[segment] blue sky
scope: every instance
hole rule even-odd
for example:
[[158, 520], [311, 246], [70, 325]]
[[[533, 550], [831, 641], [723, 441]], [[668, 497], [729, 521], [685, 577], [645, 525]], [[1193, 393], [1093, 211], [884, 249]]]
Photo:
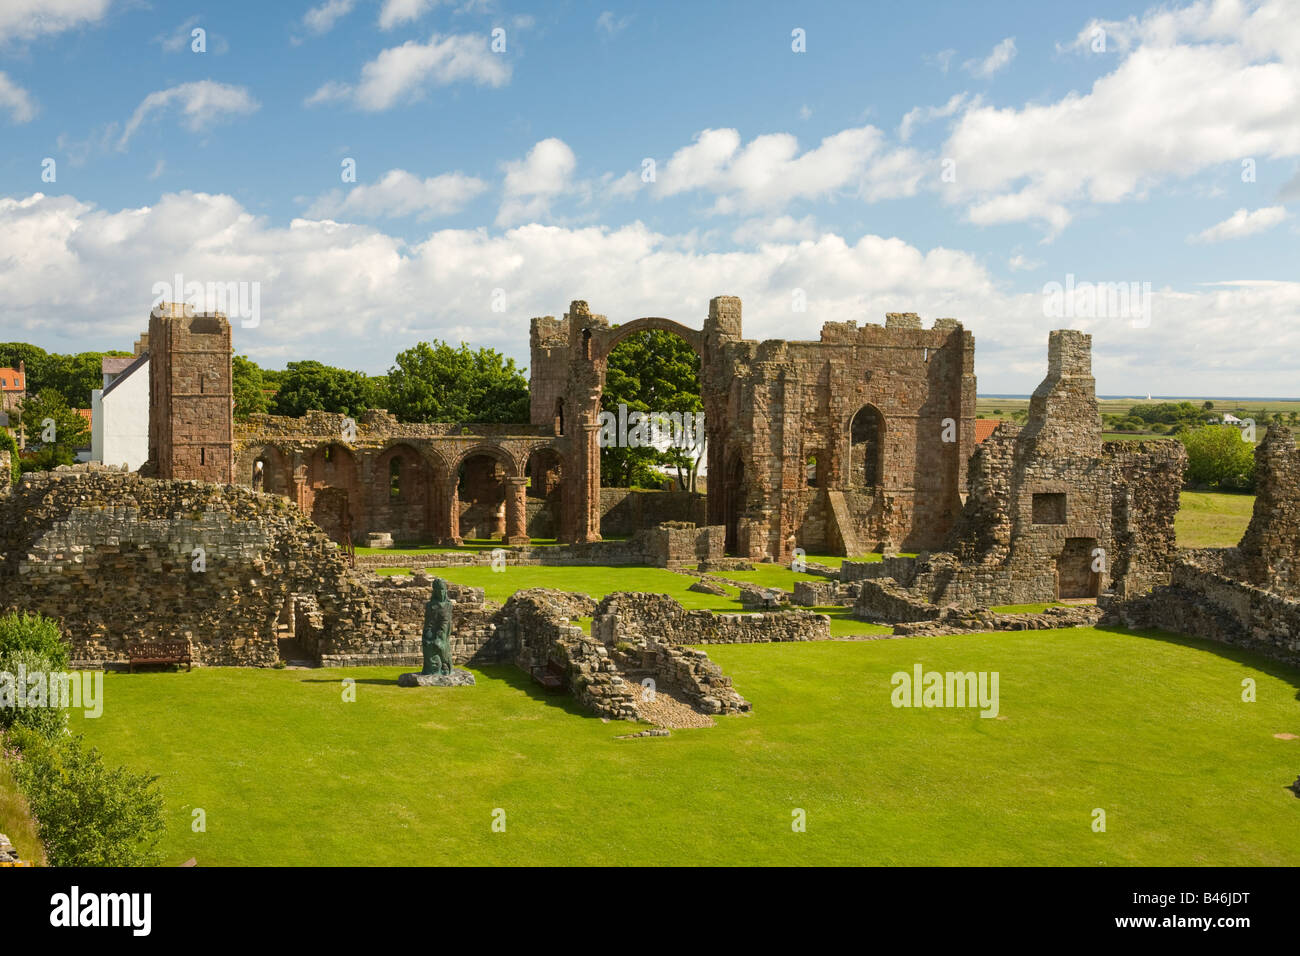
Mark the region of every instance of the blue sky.
[[[389, 0], [194, 5], [93, 0], [5, 0], [0, 24], [0, 335], [53, 349], [128, 348], [145, 323], [158, 281], [257, 284], [260, 316], [236, 329], [236, 347], [269, 367], [308, 357], [379, 373], [413, 341], [435, 337], [497, 347], [527, 364], [527, 319], [584, 298], [613, 322], [659, 313], [698, 327], [712, 294], [741, 295], [748, 337], [815, 338], [823, 321], [881, 322], [887, 310], [959, 318], [975, 332], [981, 392], [1027, 392], [1042, 377], [1047, 330], [1071, 325], [1093, 332], [1099, 391], [1113, 393], [1300, 395], [1300, 296], [1295, 209], [1300, 202], [1300, 5], [1296, 0], [1162, 5], [926, 4], [523, 4]], [[1150, 288], [1117, 316], [1086, 306], [1050, 315], [1050, 284], [1070, 281]], [[342, 181], [344, 160], [355, 161], [356, 182]]]

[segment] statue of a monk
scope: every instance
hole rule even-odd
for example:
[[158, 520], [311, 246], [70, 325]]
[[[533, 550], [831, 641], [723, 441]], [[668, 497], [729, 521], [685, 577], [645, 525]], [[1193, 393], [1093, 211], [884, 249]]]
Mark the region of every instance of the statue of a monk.
[[435, 577], [432, 587], [432, 595], [425, 608], [422, 636], [423, 666], [421, 673], [425, 675], [449, 675], [452, 671], [452, 657], [450, 645], [450, 636], [452, 628], [452, 603], [448, 595], [446, 580]]

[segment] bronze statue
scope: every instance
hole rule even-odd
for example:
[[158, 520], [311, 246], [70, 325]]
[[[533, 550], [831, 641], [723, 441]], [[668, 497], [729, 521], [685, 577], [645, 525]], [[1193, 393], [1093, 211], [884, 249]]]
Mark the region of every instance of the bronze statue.
[[450, 637], [452, 626], [452, 603], [448, 595], [447, 584], [443, 578], [434, 578], [431, 597], [426, 604], [422, 634], [423, 666], [422, 675], [447, 675], [452, 673], [452, 657], [450, 645]]

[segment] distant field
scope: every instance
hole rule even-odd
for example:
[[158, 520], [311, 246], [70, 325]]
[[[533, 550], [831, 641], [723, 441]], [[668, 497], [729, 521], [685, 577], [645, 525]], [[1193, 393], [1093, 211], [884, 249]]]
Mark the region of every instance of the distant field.
[[[1300, 401], [1245, 401], [1237, 399], [1209, 398], [1213, 405], [1211, 412], [1221, 415], [1227, 411], [1242, 418], [1255, 416], [1261, 412], [1271, 414], [1277, 412], [1287, 414], [1293, 411], [1300, 413]], [[1013, 398], [976, 397], [976, 416], [984, 418], [1003, 418], [1010, 419], [1016, 410], [1028, 410], [1029, 398]], [[1126, 413], [1135, 406], [1160, 404], [1170, 399], [1123, 398], [1119, 399], [1099, 399], [1098, 404], [1101, 414], [1117, 414]], [[1200, 398], [1177, 399], [1177, 401], [1185, 400], [1199, 406], [1208, 399]]]
[[1181, 495], [1180, 509], [1175, 521], [1178, 546], [1195, 548], [1210, 547], [1232, 547], [1237, 545], [1250, 520], [1255, 500], [1255, 495], [1224, 493], [1183, 491]]

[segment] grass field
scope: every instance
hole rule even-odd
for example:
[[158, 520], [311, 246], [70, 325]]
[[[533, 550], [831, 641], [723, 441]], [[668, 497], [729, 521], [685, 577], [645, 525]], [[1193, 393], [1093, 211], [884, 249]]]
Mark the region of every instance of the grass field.
[[1181, 495], [1180, 507], [1175, 524], [1178, 546], [1192, 548], [1236, 546], [1249, 523], [1255, 500], [1255, 495], [1243, 494], [1183, 491]]
[[[1095, 865], [1300, 864], [1300, 802], [1285, 787], [1295, 778], [1300, 744], [1273, 735], [1300, 730], [1299, 675], [1220, 646], [1109, 631], [1079, 629], [880, 641], [718, 646], [707, 649], [754, 705], [754, 714], [663, 738], [617, 741], [631, 726], [582, 716], [568, 697], [542, 695], [512, 666], [478, 670], [479, 686], [425, 694], [395, 687], [399, 667], [328, 670], [197, 669], [192, 673], [110, 674], [103, 718], [73, 722], [110, 760], [158, 774], [167, 800], [166, 863], [196, 858], [200, 864], [1066, 864]], [[999, 719], [964, 709], [894, 709], [890, 676], [919, 662], [928, 670], [999, 671]], [[1258, 702], [1240, 701], [1242, 678], [1257, 680]], [[356, 702], [344, 703], [340, 681], [356, 680]], [[807, 832], [790, 829], [794, 809], [807, 812]], [[1106, 832], [1092, 832], [1094, 807], [1106, 811]], [[206, 813], [206, 833], [190, 829], [195, 808]], [[505, 811], [506, 832], [492, 832], [493, 810]]]

